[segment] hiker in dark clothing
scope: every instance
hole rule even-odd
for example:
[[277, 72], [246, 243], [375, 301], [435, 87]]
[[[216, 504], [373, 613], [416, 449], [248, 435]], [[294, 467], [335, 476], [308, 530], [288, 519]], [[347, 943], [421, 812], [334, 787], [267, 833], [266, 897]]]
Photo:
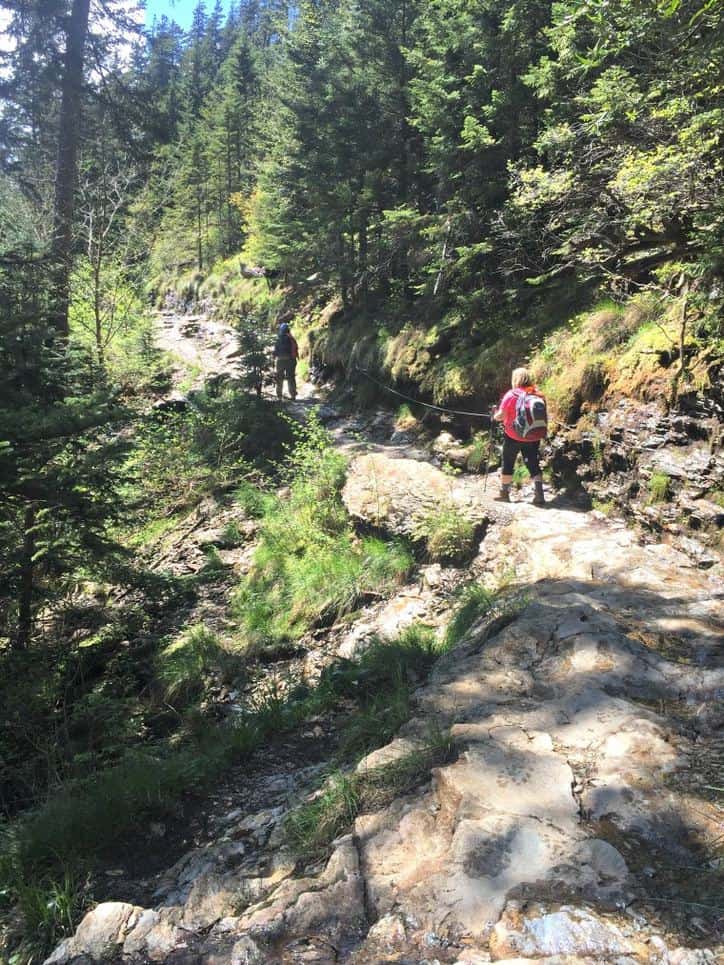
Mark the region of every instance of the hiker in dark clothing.
[[281, 323], [279, 333], [274, 348], [274, 356], [276, 360], [276, 391], [278, 400], [282, 401], [284, 380], [286, 379], [291, 399], [296, 399], [297, 392], [295, 375], [298, 356], [298, 345], [290, 331], [289, 323]]
[[504, 502], [509, 502], [514, 467], [517, 456], [520, 451], [535, 486], [533, 505], [543, 506], [545, 502], [539, 458], [540, 441], [547, 436], [547, 418], [545, 400], [536, 387], [526, 368], [516, 368], [512, 374], [512, 388], [503, 397], [493, 416], [495, 420], [503, 423], [504, 432], [503, 459], [500, 494], [495, 499]]

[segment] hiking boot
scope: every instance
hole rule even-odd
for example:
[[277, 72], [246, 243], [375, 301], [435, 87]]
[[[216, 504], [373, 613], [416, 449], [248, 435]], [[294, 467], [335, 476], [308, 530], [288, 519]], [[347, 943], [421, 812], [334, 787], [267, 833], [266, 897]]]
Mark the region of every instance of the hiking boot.
[[502, 486], [498, 495], [494, 497], [494, 500], [497, 501], [509, 503], [510, 501], [510, 486]]
[[536, 506], [541, 506], [545, 505], [545, 499], [543, 490], [543, 486], [542, 482], [535, 482], [535, 490], [533, 499], [532, 504]]

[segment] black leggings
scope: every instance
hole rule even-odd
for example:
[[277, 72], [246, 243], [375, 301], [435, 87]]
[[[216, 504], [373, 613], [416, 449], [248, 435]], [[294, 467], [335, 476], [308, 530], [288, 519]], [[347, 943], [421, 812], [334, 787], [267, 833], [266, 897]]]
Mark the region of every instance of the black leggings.
[[520, 452], [531, 477], [539, 476], [541, 472], [539, 458], [540, 441], [530, 442], [520, 442], [505, 435], [502, 454], [503, 458], [503, 475], [509, 476], [513, 474], [514, 466], [518, 452]]

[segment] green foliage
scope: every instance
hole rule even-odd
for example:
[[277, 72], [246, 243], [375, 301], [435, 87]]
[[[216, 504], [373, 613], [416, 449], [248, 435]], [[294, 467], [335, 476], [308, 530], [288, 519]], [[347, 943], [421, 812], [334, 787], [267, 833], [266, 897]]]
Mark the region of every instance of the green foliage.
[[416, 524], [416, 536], [424, 541], [430, 560], [452, 563], [462, 563], [470, 559], [475, 549], [475, 540], [476, 528], [473, 522], [465, 517], [458, 506], [451, 504], [441, 506], [421, 517]]
[[419, 750], [395, 760], [389, 764], [355, 774], [337, 773], [331, 776], [311, 800], [292, 811], [286, 821], [287, 840], [294, 851], [304, 859], [317, 859], [328, 854], [332, 841], [352, 826], [357, 815], [368, 811], [381, 809], [392, 801], [428, 780], [432, 768], [440, 765], [450, 758], [453, 746], [445, 734], [433, 734], [426, 745]]
[[168, 387], [169, 379], [164, 360], [153, 344], [153, 321], [141, 300], [137, 288], [122, 265], [116, 262], [104, 267], [98, 280], [87, 263], [79, 267], [73, 279], [73, 296], [70, 308], [70, 323], [72, 336], [94, 360], [99, 369], [98, 376], [119, 386], [124, 392], [133, 393]]
[[246, 515], [251, 518], [261, 518], [267, 513], [271, 514], [276, 504], [276, 496], [264, 492], [247, 480], [242, 480], [235, 492], [235, 499], [243, 509]]
[[289, 842], [292, 848], [298, 853], [309, 857], [325, 851], [334, 839], [353, 823], [359, 811], [360, 804], [358, 782], [342, 773], [338, 773], [331, 776], [318, 794], [311, 802], [292, 811], [287, 820], [286, 829]]
[[[268, 471], [282, 454], [292, 435], [290, 426], [275, 409], [233, 387], [209, 385], [204, 391], [194, 394], [184, 411], [158, 410], [139, 423], [134, 438], [129, 468], [145, 498], [156, 504], [160, 501], [165, 505], [184, 504], [197, 499], [201, 492], [242, 479], [255, 466]], [[253, 488], [240, 481], [240, 492], [250, 493]], [[260, 508], [265, 498], [258, 494], [252, 498]], [[249, 515], [258, 515], [259, 507]]]
[[451, 648], [458, 644], [465, 636], [473, 625], [489, 613], [496, 602], [496, 594], [486, 588], [478, 582], [472, 582], [463, 587], [458, 596], [452, 618], [446, 630], [445, 639], [446, 648]]
[[591, 502], [592, 508], [606, 516], [611, 516], [615, 514], [616, 510], [616, 503], [612, 500], [602, 500], [593, 498]]
[[[578, 13], [570, 3], [554, 5], [551, 25], [546, 32], [549, 49], [529, 72], [527, 81], [549, 108], [536, 146], [543, 165], [518, 164], [511, 197], [509, 228], [514, 223], [529, 251], [537, 249], [548, 267], [567, 265], [574, 271], [602, 270], [630, 278], [672, 258], [672, 247], [693, 251], [705, 236], [714, 241], [719, 206], [717, 182], [720, 178], [720, 109], [716, 103], [713, 65], [721, 54], [721, 12], [694, 2], [670, 7], [633, 8], [624, 0], [604, 4], [597, 1]], [[688, 45], [692, 16], [700, 14], [697, 45]], [[665, 61], [660, 56], [663, 48], [680, 54]]]
[[655, 471], [652, 474], [648, 482], [648, 491], [651, 502], [657, 503], [666, 502], [671, 496], [671, 479], [665, 472]]
[[487, 433], [476, 433], [472, 441], [467, 458], [467, 467], [468, 471], [477, 473], [484, 472], [490, 467], [495, 465], [498, 460], [497, 451], [495, 443], [491, 446], [490, 441], [490, 435]]
[[0, 388], [0, 577], [0, 640], [12, 639], [21, 650], [30, 643], [35, 615], [41, 607], [64, 596], [82, 568], [99, 576], [118, 562], [121, 552], [107, 532], [120, 510], [118, 498], [127, 443], [121, 432], [130, 415], [106, 389], [98, 387], [88, 373], [88, 359], [75, 345], [61, 342], [47, 324], [49, 305], [49, 277], [43, 261], [29, 252], [24, 272], [12, 272], [0, 265], [0, 364], [5, 375]]
[[[34, 961], [37, 953], [43, 954], [54, 947], [60, 939], [72, 932], [82, 910], [87, 885], [83, 878], [68, 871], [58, 878], [50, 876], [32, 882], [18, 881], [14, 889], [9, 886], [12, 880], [12, 868], [0, 863], [0, 916], [4, 905], [12, 896], [16, 912], [20, 915], [26, 930], [26, 937], [14, 951], [10, 963], [28, 963]], [[7, 855], [6, 849], [0, 844], [0, 853]]]
[[239, 588], [234, 605], [235, 614], [245, 627], [247, 642], [250, 646], [271, 645], [297, 639], [312, 626], [330, 622], [352, 611], [364, 595], [388, 592], [408, 574], [412, 566], [409, 550], [398, 542], [385, 543], [372, 537], [356, 538], [341, 500], [341, 493], [346, 467], [344, 458], [332, 448], [328, 434], [313, 414], [306, 425], [291, 423], [296, 443], [289, 451], [281, 472], [288, 483], [288, 493], [269, 509], [263, 519], [252, 572]]
[[357, 666], [347, 667], [333, 665], [331, 670], [323, 676], [320, 687], [331, 681], [336, 692], [356, 697], [361, 703], [360, 708], [347, 719], [339, 748], [344, 759], [355, 758], [389, 741], [401, 726], [411, 715], [412, 694], [426, 676], [439, 655], [440, 648], [432, 629], [414, 624], [392, 641], [374, 641], [364, 653]]
[[519, 461], [518, 461], [514, 468], [512, 480], [512, 484], [518, 491], [526, 481], [530, 479], [530, 474], [526, 466]]
[[269, 329], [265, 329], [254, 315], [241, 317], [238, 323], [239, 337], [239, 361], [242, 367], [242, 384], [249, 390], [254, 392], [261, 398], [264, 385], [271, 381], [273, 335]]
[[[298, 728], [308, 718], [335, 709], [349, 710], [351, 700], [358, 708], [343, 731], [343, 754], [353, 757], [385, 742], [410, 714], [412, 690], [429, 674], [438, 649], [430, 630], [414, 626], [394, 641], [374, 640], [358, 662], [341, 661], [327, 668], [315, 688], [284, 688], [272, 677], [245, 714], [230, 725], [205, 725], [189, 742], [174, 749], [149, 749], [126, 754], [117, 765], [96, 772], [86, 779], [66, 783], [34, 811], [2, 829], [0, 840], [0, 905], [11, 902], [39, 928], [37, 947], [43, 953], [58, 938], [72, 929], [87, 897], [83, 884], [99, 853], [106, 853], [142, 820], [171, 812], [179, 796], [200, 790], [236, 760], [243, 759], [275, 735]], [[301, 851], [323, 849], [335, 835], [335, 829], [347, 826], [363, 803], [382, 802], [424, 780], [430, 768], [450, 753], [448, 739], [432, 730], [428, 747], [385, 770], [385, 779], [375, 771], [365, 777], [358, 801], [355, 781], [341, 776], [333, 784], [320, 810], [295, 812], [290, 824]], [[162, 668], [177, 660], [167, 681], [189, 685], [188, 671], [205, 672], [210, 654], [215, 661], [217, 651], [212, 634], [195, 627], [162, 660]], [[385, 697], [392, 708], [378, 729], [363, 730], [360, 721], [383, 715]], [[190, 650], [183, 658], [176, 656], [185, 648]], [[318, 823], [325, 831], [314, 831]]]
[[183, 706], [204, 691], [204, 678], [212, 671], [218, 671], [223, 665], [225, 654], [216, 635], [202, 624], [190, 628], [163, 650], [157, 658], [157, 677], [163, 689], [164, 700], [174, 707]]

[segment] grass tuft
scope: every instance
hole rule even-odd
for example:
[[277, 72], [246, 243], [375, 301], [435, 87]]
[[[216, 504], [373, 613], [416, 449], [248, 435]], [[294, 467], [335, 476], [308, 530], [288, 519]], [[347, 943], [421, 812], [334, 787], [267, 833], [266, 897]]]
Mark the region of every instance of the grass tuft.
[[472, 582], [463, 587], [459, 593], [453, 616], [447, 628], [445, 636], [445, 648], [449, 649], [457, 645], [465, 636], [473, 625], [489, 613], [495, 604], [496, 600], [496, 594], [477, 582]]
[[356, 818], [360, 814], [385, 807], [398, 797], [408, 792], [428, 780], [432, 769], [451, 759], [453, 746], [448, 734], [440, 732], [432, 732], [427, 743], [423, 748], [383, 766], [358, 773], [346, 774], [338, 772], [331, 776], [313, 799], [290, 812], [285, 825], [287, 840], [293, 851], [305, 860], [317, 859], [328, 855], [333, 841], [352, 827]]
[[463, 563], [471, 558], [475, 549], [475, 524], [461, 514], [459, 509], [453, 505], [443, 505], [424, 516], [417, 522], [416, 533], [419, 538], [424, 539], [429, 558], [435, 562]]
[[163, 689], [165, 701], [172, 704], [185, 705], [204, 690], [204, 679], [209, 673], [222, 667], [226, 655], [216, 635], [204, 625], [199, 624], [190, 628], [179, 638], [164, 649], [157, 658], [157, 677]]
[[671, 481], [669, 476], [663, 472], [658, 471], [653, 473], [648, 483], [649, 499], [650, 503], [660, 503], [668, 501], [671, 497]]

